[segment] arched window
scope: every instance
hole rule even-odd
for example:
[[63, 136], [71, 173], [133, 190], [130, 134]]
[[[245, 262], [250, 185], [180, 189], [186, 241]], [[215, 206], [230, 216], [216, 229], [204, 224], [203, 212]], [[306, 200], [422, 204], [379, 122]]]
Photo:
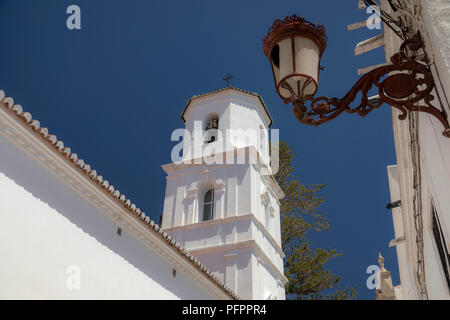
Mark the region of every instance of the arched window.
[[213, 142], [217, 140], [217, 133], [219, 126], [219, 119], [218, 114], [214, 113], [209, 115], [208, 116], [205, 120], [205, 124], [204, 128], [205, 132], [205, 143], [209, 143]]
[[203, 211], [203, 221], [213, 220], [214, 208], [214, 189], [211, 189], [207, 191], [204, 196]]

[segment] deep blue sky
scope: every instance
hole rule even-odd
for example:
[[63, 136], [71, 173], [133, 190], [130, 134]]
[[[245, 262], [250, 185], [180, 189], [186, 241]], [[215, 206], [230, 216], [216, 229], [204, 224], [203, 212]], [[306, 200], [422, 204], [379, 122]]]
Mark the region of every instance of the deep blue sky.
[[[360, 56], [353, 56], [354, 46], [360, 41], [379, 34], [380, 30], [362, 29], [348, 33], [346, 25], [368, 18], [366, 12], [358, 10], [357, 1], [297, 1], [253, 0], [206, 1], [70, 0], [0, 0], [0, 87], [68, 146], [156, 221], [162, 212], [165, 184], [165, 176], [160, 166], [170, 161], [170, 150], [176, 144], [170, 141], [170, 132], [183, 126], [180, 114], [191, 96], [224, 87], [223, 77], [229, 72], [235, 75], [234, 86], [261, 94], [274, 119], [273, 128], [280, 128], [280, 139], [289, 143], [298, 154], [295, 163], [296, 173], [304, 184], [328, 183], [324, 208], [331, 226], [329, 231], [310, 237], [318, 247], [336, 247], [343, 256], [329, 263], [328, 267], [343, 277], [342, 284], [348, 286], [358, 285], [361, 299], [374, 299], [375, 293], [366, 288], [366, 267], [375, 263], [379, 250], [385, 256], [387, 268], [391, 270], [395, 284], [399, 282], [394, 248], [386, 247], [393, 237], [392, 218], [385, 205], [390, 202], [386, 166], [396, 163], [390, 109], [386, 105], [365, 118], [345, 113], [333, 121], [316, 128], [300, 124], [276, 94], [268, 61], [263, 53], [261, 40], [274, 20], [294, 13], [326, 26], [329, 44], [321, 63], [325, 68], [320, 77], [319, 95], [342, 97], [358, 79], [356, 68], [384, 62], [384, 52], [382, 48]], [[71, 4], [80, 5], [82, 13], [82, 31], [69, 31], [66, 27], [66, 8]]]

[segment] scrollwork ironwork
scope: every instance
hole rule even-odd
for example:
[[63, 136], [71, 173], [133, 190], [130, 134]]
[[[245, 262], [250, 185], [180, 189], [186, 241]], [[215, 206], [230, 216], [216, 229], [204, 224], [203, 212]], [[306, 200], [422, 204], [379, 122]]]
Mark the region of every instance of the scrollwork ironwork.
[[[302, 123], [316, 126], [332, 120], [344, 111], [357, 114], [364, 117], [374, 110], [386, 103], [397, 109], [402, 113], [397, 117], [401, 120], [406, 119], [408, 112], [415, 111], [425, 112], [436, 117], [444, 127], [443, 135], [450, 138], [450, 128], [445, 110], [439, 110], [430, 103], [436, 98], [432, 94], [435, 85], [432, 74], [427, 65], [419, 61], [419, 54], [424, 55], [422, 37], [418, 33], [413, 37], [407, 40], [401, 45], [399, 52], [391, 57], [391, 64], [377, 68], [369, 72], [359, 79], [349, 92], [341, 99], [336, 98], [304, 96], [296, 96], [294, 91], [286, 81], [280, 85], [291, 92], [292, 98], [285, 100], [285, 103], [290, 103], [294, 105], [293, 111], [297, 119]], [[379, 101], [371, 101], [368, 96], [369, 90], [374, 86], [378, 88]], [[355, 100], [360, 92], [361, 98], [359, 105], [352, 107], [350, 106]], [[309, 101], [309, 107], [305, 104]]]

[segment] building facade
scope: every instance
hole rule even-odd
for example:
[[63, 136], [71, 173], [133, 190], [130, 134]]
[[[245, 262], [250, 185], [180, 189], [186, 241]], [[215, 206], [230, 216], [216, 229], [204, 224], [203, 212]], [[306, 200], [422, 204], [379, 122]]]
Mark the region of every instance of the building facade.
[[100, 175], [53, 135], [28, 113], [0, 90], [0, 219], [2, 227], [0, 233], [0, 299], [237, 299], [237, 295], [175, 240], [165, 232], [123, 194]]
[[[380, 271], [381, 279], [389, 279], [380, 283], [377, 289], [377, 299], [450, 299], [450, 179], [450, 138], [443, 136], [443, 126], [435, 117], [423, 112], [410, 112], [406, 120], [399, 120], [400, 111], [392, 107], [392, 116], [397, 163], [387, 167], [391, 199], [392, 215], [395, 235], [389, 246], [396, 246], [400, 279], [400, 284], [393, 286], [384, 264]], [[397, 21], [397, 25], [383, 23], [383, 33], [358, 45], [356, 52], [367, 51], [384, 45], [387, 64], [394, 54], [398, 52], [403, 41], [396, 33], [402, 34], [409, 38], [419, 31], [424, 43], [424, 51], [421, 56], [421, 62], [431, 70], [435, 84], [431, 99], [431, 104], [448, 115], [450, 111], [450, 2], [445, 0], [381, 0], [381, 10]], [[364, 8], [368, 1], [359, 1], [360, 7]], [[367, 72], [370, 68], [361, 69], [361, 73]]]
[[283, 273], [283, 260], [284, 256], [281, 246], [280, 221], [280, 199], [285, 196], [272, 175], [270, 164], [269, 130], [272, 120], [260, 96], [236, 88], [228, 87], [214, 92], [192, 98], [188, 103], [182, 117], [185, 122], [186, 130], [182, 144], [182, 157], [179, 161], [161, 166], [167, 175], [167, 181], [162, 224], [163, 229], [178, 241], [242, 299], [285, 299], [284, 287], [287, 281]]
[[162, 166], [168, 177], [161, 226], [155, 223], [131, 201], [53, 135], [19, 105], [0, 90], [0, 218], [4, 227], [0, 233], [0, 298], [7, 299], [284, 299], [287, 280], [284, 275], [280, 228], [280, 200], [284, 195], [272, 174], [269, 139], [269, 129], [272, 119], [260, 95], [229, 87], [190, 99], [182, 116], [186, 126], [181, 144], [183, 154], [179, 160]]

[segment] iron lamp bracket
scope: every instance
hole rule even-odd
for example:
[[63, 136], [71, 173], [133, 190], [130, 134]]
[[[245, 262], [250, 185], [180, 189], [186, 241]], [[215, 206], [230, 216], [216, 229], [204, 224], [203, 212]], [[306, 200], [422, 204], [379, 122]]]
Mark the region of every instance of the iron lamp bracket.
[[[440, 110], [432, 105], [434, 98], [432, 92], [435, 87], [434, 81], [430, 68], [419, 58], [424, 56], [424, 45], [419, 32], [411, 38], [405, 40], [396, 54], [391, 57], [391, 64], [379, 67], [369, 72], [359, 79], [349, 92], [341, 99], [335, 98], [307, 96], [297, 96], [286, 80], [279, 84], [291, 92], [291, 97], [283, 101], [287, 103], [292, 103], [295, 116], [301, 123], [316, 126], [334, 119], [344, 111], [357, 114], [363, 117], [386, 103], [397, 109], [402, 113], [397, 117], [401, 120], [407, 119], [408, 112], [415, 111], [427, 113], [437, 118], [444, 127], [443, 135], [450, 138], [450, 128], [445, 110]], [[369, 91], [373, 86], [377, 87], [379, 99], [369, 99], [368, 95]], [[360, 92], [362, 97], [358, 105], [350, 106], [355, 100]]]

